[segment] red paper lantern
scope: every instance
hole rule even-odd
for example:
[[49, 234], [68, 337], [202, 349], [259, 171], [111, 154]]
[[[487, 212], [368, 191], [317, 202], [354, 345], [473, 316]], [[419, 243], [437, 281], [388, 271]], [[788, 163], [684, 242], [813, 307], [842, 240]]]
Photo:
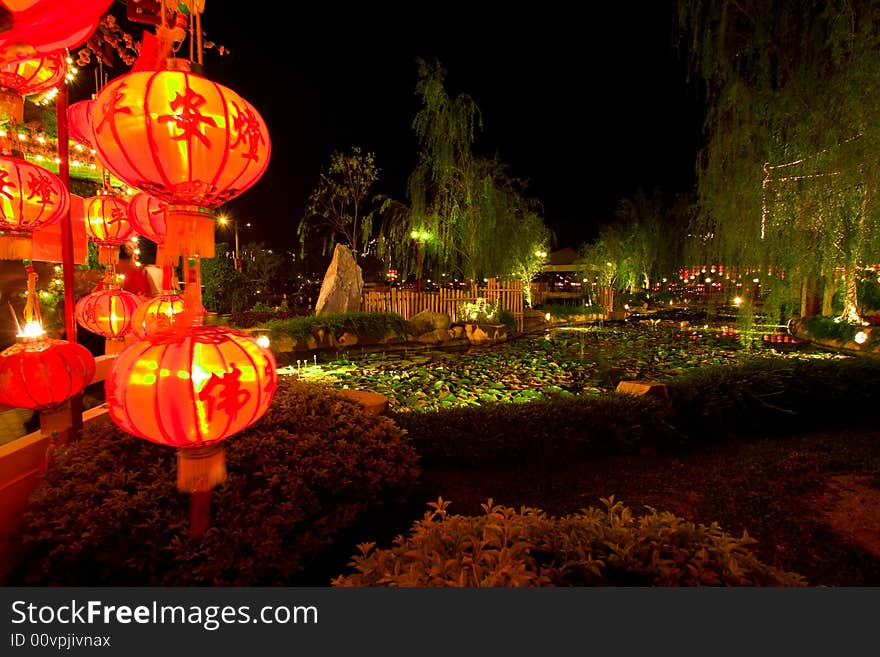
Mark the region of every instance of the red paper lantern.
[[175, 447], [190, 448], [209, 447], [252, 424], [264, 414], [270, 405], [277, 383], [276, 365], [273, 354], [260, 346], [248, 335], [227, 327], [197, 325], [182, 331], [168, 331], [134, 343], [117, 357], [105, 381], [105, 395], [112, 420], [129, 433], [150, 441]]
[[141, 301], [136, 295], [113, 286], [102, 283], [92, 292], [79, 299], [75, 305], [75, 316], [78, 324], [88, 330], [109, 339], [117, 339], [121, 338], [130, 331], [134, 314]]
[[73, 103], [68, 106], [67, 113], [68, 127], [69, 135], [72, 140], [89, 148], [93, 148], [93, 139], [91, 123], [91, 113], [95, 102], [93, 98]]
[[166, 203], [144, 192], [138, 192], [131, 199], [128, 205], [128, 219], [134, 231], [159, 245], [164, 244], [166, 232], [166, 222], [165, 215]]
[[101, 89], [92, 113], [92, 125], [96, 148], [102, 161], [117, 178], [168, 203], [165, 251], [170, 254], [214, 256], [214, 220], [211, 211], [250, 188], [265, 173], [271, 150], [266, 124], [253, 106], [232, 90], [187, 70], [137, 71], [118, 77]]
[[50, 410], [58, 407], [71, 397], [83, 391], [95, 375], [95, 360], [91, 353], [82, 345], [43, 336], [35, 339], [24, 339], [0, 353], [0, 403], [13, 407], [32, 409], [40, 411]]
[[63, 82], [65, 73], [64, 52], [58, 52], [31, 59], [22, 59], [0, 64], [0, 114], [4, 115], [16, 124], [23, 121], [24, 96], [45, 91]]
[[59, 221], [70, 208], [70, 200], [68, 191], [59, 178], [47, 170], [18, 157], [0, 156], [0, 259], [18, 260], [31, 258], [31, 233], [35, 230]]
[[[174, 327], [185, 307], [185, 301], [183, 296], [172, 292], [166, 292], [141, 304], [134, 312], [131, 329], [133, 334], [139, 339], [143, 339]], [[199, 309], [199, 314], [204, 314], [205, 310], [202, 305]]]
[[99, 262], [106, 264], [114, 264], [118, 261], [119, 247], [127, 241], [136, 233], [128, 220], [128, 203], [105, 193], [84, 199], [84, 217], [86, 233], [88, 239], [99, 246]]
[[34, 56], [74, 47], [86, 41], [96, 29], [101, 17], [112, 3], [112, 0], [28, 0], [12, 1], [8, 0], [4, 3], [11, 13], [11, 26], [0, 34], [0, 59], [7, 61]]

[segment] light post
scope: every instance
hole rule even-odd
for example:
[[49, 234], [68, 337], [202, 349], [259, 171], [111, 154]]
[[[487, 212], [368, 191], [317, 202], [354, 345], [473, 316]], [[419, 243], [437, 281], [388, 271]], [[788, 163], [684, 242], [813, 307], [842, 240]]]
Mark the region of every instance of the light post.
[[[225, 227], [232, 226], [234, 230], [234, 265], [235, 269], [240, 271], [242, 268], [242, 261], [239, 255], [239, 225], [238, 220], [229, 218], [224, 215], [218, 216], [218, 222]], [[248, 222], [243, 226], [250, 227], [252, 223]]]
[[421, 294], [422, 268], [422, 252], [425, 241], [429, 238], [429, 232], [413, 230], [411, 233], [411, 238], [417, 243], [417, 292]]

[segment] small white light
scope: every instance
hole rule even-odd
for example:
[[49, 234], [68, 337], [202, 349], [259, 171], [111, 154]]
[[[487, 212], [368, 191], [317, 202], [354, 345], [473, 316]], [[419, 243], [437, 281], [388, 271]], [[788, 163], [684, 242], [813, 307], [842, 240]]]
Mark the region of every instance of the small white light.
[[551, 315], [549, 312], [545, 314], [545, 320], [549, 322], [550, 320], [551, 322]]
[[625, 310], [629, 310], [630, 309], [629, 304], [624, 304], [624, 308]]
[[705, 279], [705, 283], [711, 283], [711, 279], [712, 280], [710, 277], [706, 277]]
[[864, 344], [868, 338], [868, 334], [864, 331], [860, 331], [855, 334], [854, 339], [857, 344]]
[[759, 278], [756, 278], [752, 279], [752, 282], [755, 283], [759, 283]]
[[260, 335], [256, 341], [258, 345], [264, 349], [269, 347], [270, 341], [268, 335]]
[[740, 306], [742, 303], [742, 298], [737, 296], [733, 300], [733, 304], [736, 306]]

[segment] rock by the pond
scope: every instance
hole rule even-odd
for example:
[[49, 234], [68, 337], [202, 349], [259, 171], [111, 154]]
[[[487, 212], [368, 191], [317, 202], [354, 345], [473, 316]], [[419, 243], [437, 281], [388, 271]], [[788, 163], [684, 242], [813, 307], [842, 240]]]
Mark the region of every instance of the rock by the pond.
[[411, 317], [407, 324], [408, 332], [415, 336], [420, 336], [427, 333], [438, 330], [445, 330], [449, 328], [451, 324], [451, 320], [448, 315], [429, 310], [425, 310]]
[[351, 312], [360, 310], [364, 282], [361, 269], [357, 263], [350, 249], [345, 245], [337, 244], [334, 250], [333, 256], [324, 278], [315, 308], [315, 315], [336, 313]]
[[416, 339], [419, 343], [435, 345], [441, 343], [450, 339], [450, 337], [448, 329], [438, 329], [419, 335]]

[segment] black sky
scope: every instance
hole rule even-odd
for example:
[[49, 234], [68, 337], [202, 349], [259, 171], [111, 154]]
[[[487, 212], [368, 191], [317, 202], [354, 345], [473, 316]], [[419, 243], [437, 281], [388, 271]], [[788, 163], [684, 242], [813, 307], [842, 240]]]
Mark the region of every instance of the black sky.
[[611, 2], [601, 10], [578, 3], [530, 3], [524, 7], [484, 2], [343, 7], [335, 3], [303, 10], [303, 5], [286, 5], [292, 17], [275, 16], [265, 3], [249, 11], [240, 3], [212, 0], [206, 4], [203, 26], [208, 36], [231, 51], [226, 57], [207, 51], [205, 75], [235, 89], [256, 107], [268, 123], [273, 149], [269, 168], [262, 180], [227, 207], [241, 220], [253, 222], [255, 228], [241, 240], [259, 239], [293, 248], [295, 231], [307, 197], [333, 150], [357, 145], [375, 152], [382, 172], [378, 190], [405, 201], [405, 180], [415, 164], [417, 145], [411, 125], [418, 108], [416, 56], [437, 59], [446, 67], [448, 92], [469, 94], [482, 110], [484, 127], [476, 146], [484, 154], [498, 153], [514, 175], [529, 179], [531, 194], [543, 203], [547, 224], [558, 233], [559, 246], [576, 246], [594, 237], [599, 223], [610, 220], [617, 201], [639, 189], [677, 191], [691, 188], [701, 117], [698, 103], [684, 81], [683, 68], [672, 46], [672, 1]]

